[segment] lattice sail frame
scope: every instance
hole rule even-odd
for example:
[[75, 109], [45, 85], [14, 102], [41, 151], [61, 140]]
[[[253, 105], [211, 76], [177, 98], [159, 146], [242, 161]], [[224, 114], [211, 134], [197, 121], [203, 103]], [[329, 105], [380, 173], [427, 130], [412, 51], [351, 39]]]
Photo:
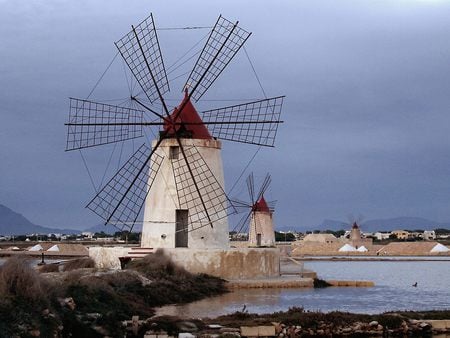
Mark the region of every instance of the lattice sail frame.
[[126, 228], [130, 233], [144, 204], [145, 200], [163, 160], [163, 157], [154, 152], [144, 143], [130, 158], [88, 204], [87, 208], [106, 220], [105, 224], [111, 224], [122, 231]]
[[169, 85], [160, 47], [152, 14], [143, 21], [122, 38], [115, 43], [122, 57], [126, 63], [142, 89], [152, 104], [159, 97], [158, 90], [162, 96], [170, 90]]
[[69, 115], [69, 120], [66, 124], [68, 128], [66, 147], [66, 151], [85, 148], [138, 138], [143, 136], [143, 129], [142, 125], [144, 112], [140, 110], [79, 99], [74, 98], [70, 98]]
[[281, 112], [284, 96], [280, 96], [263, 100], [205, 111], [201, 113], [203, 122], [208, 125], [208, 129], [213, 136], [220, 139], [265, 146], [273, 147], [280, 121]]
[[[198, 149], [194, 146], [188, 146], [183, 148], [186, 158], [180, 155], [178, 159], [172, 159], [172, 163], [175, 183], [178, 195], [179, 205], [180, 209], [189, 209], [189, 227], [188, 231], [192, 231], [207, 226], [224, 218], [233, 212], [233, 208], [222, 187], [201, 155]], [[209, 215], [209, 219], [203, 207], [202, 199], [205, 204]], [[191, 176], [186, 160], [188, 162], [193, 176]], [[195, 183], [199, 190], [195, 187]]]
[[196, 101], [198, 101], [222, 72], [249, 37], [251, 33], [237, 26], [238, 22], [233, 23], [220, 15], [209, 36], [207, 41], [199, 57], [186, 82], [184, 87], [189, 86], [195, 89], [191, 96]]

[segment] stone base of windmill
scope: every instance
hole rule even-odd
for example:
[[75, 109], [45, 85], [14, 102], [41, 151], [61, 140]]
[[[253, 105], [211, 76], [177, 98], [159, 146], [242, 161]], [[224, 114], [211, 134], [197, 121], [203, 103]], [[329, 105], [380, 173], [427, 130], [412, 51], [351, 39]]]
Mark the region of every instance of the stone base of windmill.
[[[240, 279], [274, 278], [280, 276], [280, 251], [276, 248], [241, 248], [219, 249], [200, 249], [178, 248], [165, 248], [164, 251], [175, 263], [193, 273], [204, 273], [223, 278], [235, 280]], [[120, 247], [115, 246], [109, 247], [89, 247], [89, 256], [93, 258], [98, 268], [121, 269], [121, 260], [136, 258], [137, 254], [141, 254], [145, 253], [145, 249], [140, 248]], [[154, 250], [148, 249], [148, 253]]]
[[280, 275], [280, 251], [276, 248], [231, 248], [226, 250], [220, 249], [198, 250], [193, 250], [185, 248], [178, 248], [174, 249], [164, 249], [175, 263], [194, 273], [206, 273], [215, 276], [227, 279], [247, 279], [277, 277]]

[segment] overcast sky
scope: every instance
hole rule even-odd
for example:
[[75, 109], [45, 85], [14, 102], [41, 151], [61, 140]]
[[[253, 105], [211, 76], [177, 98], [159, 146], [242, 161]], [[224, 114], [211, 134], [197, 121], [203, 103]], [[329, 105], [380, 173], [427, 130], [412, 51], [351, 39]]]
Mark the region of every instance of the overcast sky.
[[[212, 26], [220, 13], [232, 21], [239, 20], [241, 27], [253, 33], [245, 47], [268, 96], [287, 95], [282, 115], [285, 124], [280, 127], [275, 149], [260, 149], [250, 168], [259, 180], [269, 171], [274, 179], [267, 199], [278, 200], [275, 219], [278, 226], [312, 226], [327, 218], [345, 220], [349, 213], [364, 215], [365, 219], [404, 216], [418, 216], [440, 221], [450, 221], [450, 1], [403, 0], [369, 1], [358, 0], [264, 1], [124, 1], [0, 0], [0, 203], [22, 213], [35, 223], [52, 227], [84, 228], [102, 222], [84, 207], [95, 193], [79, 152], [65, 152], [65, 124], [68, 114], [68, 96], [86, 98], [116, 53], [113, 43], [152, 12], [158, 27]], [[211, 109], [227, 103], [213, 100], [242, 100], [264, 97], [245, 54], [242, 50], [197, 106]], [[161, 30], [158, 34], [167, 67], [209, 32], [208, 30]], [[126, 73], [118, 57], [90, 98], [98, 100], [129, 98]], [[227, 190], [229, 191], [256, 150], [253, 146], [224, 142], [223, 157]], [[83, 152], [95, 185], [107, 179], [119, 165], [118, 150], [108, 146]], [[181, 98], [181, 77], [167, 97], [171, 105], [176, 105]], [[245, 198], [243, 181], [238, 183], [230, 195]], [[168, 78], [182, 74], [192, 67], [193, 60]], [[133, 150], [130, 142], [124, 152]], [[140, 145], [144, 140], [136, 140], [134, 146]], [[111, 165], [107, 165], [113, 151]]]

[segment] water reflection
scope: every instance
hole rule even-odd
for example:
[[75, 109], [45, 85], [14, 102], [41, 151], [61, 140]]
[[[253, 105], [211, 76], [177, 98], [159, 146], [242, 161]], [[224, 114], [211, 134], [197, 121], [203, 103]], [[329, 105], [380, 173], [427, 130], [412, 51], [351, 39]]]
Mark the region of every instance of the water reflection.
[[[308, 262], [304, 264], [306, 268], [317, 271], [319, 276], [326, 279], [373, 280], [377, 286], [369, 288], [337, 288], [315, 289], [308, 288], [294, 289], [241, 289], [225, 295], [179, 306], [171, 306], [160, 308], [158, 314], [168, 314], [183, 317], [215, 317], [222, 314], [231, 313], [243, 309], [244, 305], [249, 312], [266, 313], [277, 311], [284, 311], [294, 306], [302, 307], [308, 310], [318, 310], [327, 312], [335, 310], [362, 313], [378, 313], [399, 310], [417, 310], [450, 309], [450, 261], [424, 262], [340, 262]], [[415, 282], [419, 283], [417, 287], [412, 286]]]

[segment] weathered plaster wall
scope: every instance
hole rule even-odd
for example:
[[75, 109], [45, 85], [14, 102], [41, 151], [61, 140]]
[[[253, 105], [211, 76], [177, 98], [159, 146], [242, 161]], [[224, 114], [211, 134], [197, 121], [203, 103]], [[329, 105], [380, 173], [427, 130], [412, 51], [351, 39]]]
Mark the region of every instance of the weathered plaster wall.
[[278, 277], [280, 274], [280, 256], [278, 248], [234, 248], [227, 250], [192, 250], [181, 248], [175, 249], [165, 249], [165, 251], [176, 263], [190, 271], [196, 273], [205, 273], [220, 277], [227, 279], [246, 279], [257, 278]]
[[261, 246], [275, 246], [275, 239], [273, 222], [273, 218], [271, 213], [262, 211], [257, 211], [252, 213], [249, 225], [249, 246], [257, 246], [257, 235], [261, 233]]

